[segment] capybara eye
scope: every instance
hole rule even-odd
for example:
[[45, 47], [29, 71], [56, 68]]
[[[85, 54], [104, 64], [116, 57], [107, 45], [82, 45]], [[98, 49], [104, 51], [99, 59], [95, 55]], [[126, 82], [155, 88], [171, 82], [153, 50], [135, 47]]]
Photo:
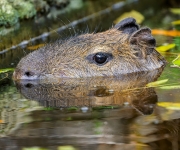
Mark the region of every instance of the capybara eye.
[[94, 57], [93, 56], [94, 61], [98, 64], [102, 64], [101, 65], [105, 63], [107, 61], [108, 57], [108, 56], [103, 53], [96, 53]]
[[87, 56], [86, 59], [90, 62], [88, 63], [93, 63], [97, 65], [101, 66], [105, 64], [113, 59], [113, 57], [112, 53], [100, 52], [96, 52], [98, 53], [94, 53]]

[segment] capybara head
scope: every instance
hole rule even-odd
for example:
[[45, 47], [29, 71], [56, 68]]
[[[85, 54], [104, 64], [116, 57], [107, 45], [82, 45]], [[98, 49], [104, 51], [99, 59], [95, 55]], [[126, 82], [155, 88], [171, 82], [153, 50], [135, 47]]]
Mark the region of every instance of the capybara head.
[[15, 80], [20, 79], [25, 79], [32, 80], [36, 79], [60, 77], [75, 78], [93, 77], [100, 76], [117, 76], [122, 74], [126, 74], [134, 72], [150, 71], [164, 67], [165, 63], [164, 59], [155, 49], [156, 42], [154, 38], [151, 34], [151, 30], [147, 27], [141, 28], [136, 24], [136, 20], [133, 18], [126, 18], [117, 24], [112, 28], [104, 32], [98, 33], [85, 34], [77, 36], [72, 37], [66, 40], [60, 40], [52, 44], [49, 44], [42, 48], [27, 55], [26, 57], [22, 58], [14, 72], [13, 77]]

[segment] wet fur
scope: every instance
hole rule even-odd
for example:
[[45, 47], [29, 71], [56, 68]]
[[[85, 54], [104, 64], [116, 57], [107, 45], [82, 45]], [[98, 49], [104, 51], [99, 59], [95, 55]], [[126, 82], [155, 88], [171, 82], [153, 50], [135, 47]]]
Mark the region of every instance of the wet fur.
[[[121, 74], [125, 74], [135, 72], [149, 71], [157, 69], [162, 67], [165, 65], [165, 61], [163, 57], [155, 50], [155, 45], [152, 41], [150, 29], [146, 28], [132, 34], [128, 34], [113, 27], [112, 29], [99, 33], [86, 34], [72, 37], [69, 39], [63, 41], [61, 40], [54, 43], [49, 44], [42, 48], [36, 51], [31, 53], [21, 60], [17, 67], [16, 72], [15, 78], [21, 78], [24, 74], [24, 72], [30, 71], [36, 73], [38, 78], [62, 77], [77, 78], [99, 76], [116, 76]], [[107, 52], [113, 54], [113, 59], [104, 65], [100, 66], [88, 60], [87, 56], [98, 52]]]

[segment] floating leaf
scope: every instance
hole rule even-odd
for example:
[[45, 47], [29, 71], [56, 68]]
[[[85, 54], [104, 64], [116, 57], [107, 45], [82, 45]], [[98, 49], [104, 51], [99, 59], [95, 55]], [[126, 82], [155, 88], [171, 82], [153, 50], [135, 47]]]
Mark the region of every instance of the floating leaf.
[[175, 20], [177, 21], [173, 21], [172, 24], [175, 25], [180, 25], [180, 20]]
[[125, 18], [130, 17], [131, 17], [135, 18], [137, 23], [140, 24], [143, 22], [144, 18], [144, 16], [140, 13], [134, 10], [132, 10], [132, 11], [124, 13], [113, 22], [116, 24], [118, 23]]
[[178, 55], [172, 62], [174, 66], [180, 67], [180, 55]]
[[180, 89], [180, 85], [175, 85], [173, 86], [163, 86], [158, 88], [163, 89], [169, 90], [172, 89]]
[[170, 11], [174, 14], [180, 14], [180, 8], [171, 8]]
[[77, 149], [72, 146], [60, 146], [59, 145], [58, 150], [75, 150]]
[[180, 103], [166, 102], [158, 102], [157, 105], [161, 107], [165, 107], [166, 109], [179, 110], [180, 110]]
[[171, 36], [175, 37], [176, 36], [180, 36], [180, 31], [176, 30], [165, 30], [153, 29], [152, 32], [153, 35], [160, 35]]
[[0, 69], [0, 73], [5, 73], [10, 71], [14, 71], [14, 68], [7, 68], [5, 69]]
[[157, 47], [156, 50], [160, 52], [165, 52], [175, 47], [176, 46], [173, 42], [173, 44], [169, 44]]
[[28, 50], [35, 50], [44, 46], [46, 44], [37, 44], [39, 45], [31, 46], [27, 47]]
[[167, 79], [163, 79], [165, 80], [154, 81], [156, 82], [151, 82], [146, 85], [148, 87], [157, 87], [157, 86], [167, 82], [169, 80]]

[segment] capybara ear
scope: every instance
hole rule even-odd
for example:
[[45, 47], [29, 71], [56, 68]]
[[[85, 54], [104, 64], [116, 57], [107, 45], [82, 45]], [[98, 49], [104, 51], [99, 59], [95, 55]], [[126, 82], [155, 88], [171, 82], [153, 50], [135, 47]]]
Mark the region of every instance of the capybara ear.
[[133, 34], [131, 36], [129, 40], [130, 44], [135, 45], [139, 45], [145, 47], [154, 48], [156, 46], [156, 42], [155, 38], [151, 35], [151, 30], [148, 28], [143, 28], [139, 30]]
[[127, 18], [119, 22], [119, 23], [114, 26], [114, 28], [115, 28], [123, 32], [124, 33], [131, 34], [139, 29], [139, 25], [137, 23], [136, 25], [136, 20], [134, 18], [128, 17], [130, 18]]

